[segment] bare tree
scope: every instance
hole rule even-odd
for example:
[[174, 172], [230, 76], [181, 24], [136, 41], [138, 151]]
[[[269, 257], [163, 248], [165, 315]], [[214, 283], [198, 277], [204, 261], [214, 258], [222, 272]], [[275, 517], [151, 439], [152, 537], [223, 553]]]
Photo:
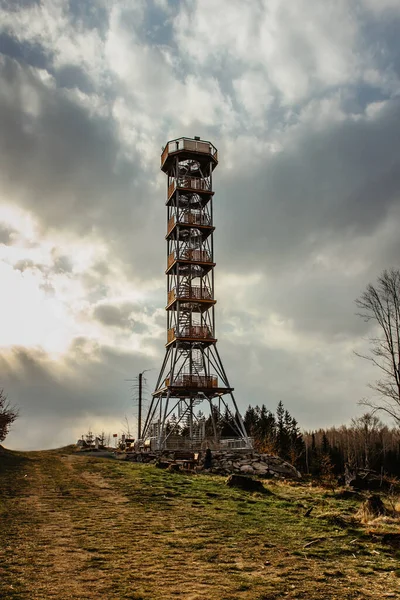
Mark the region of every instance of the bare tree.
[[364, 455], [364, 466], [366, 469], [370, 469], [371, 455], [378, 444], [373, 444], [373, 440], [378, 436], [380, 431], [385, 427], [377, 416], [370, 413], [365, 413], [360, 417], [351, 419], [351, 428], [353, 431], [356, 439], [354, 441], [359, 447], [357, 449], [359, 455]]
[[375, 401], [368, 399], [363, 399], [360, 403], [373, 409], [373, 412], [382, 411], [388, 414], [395, 419], [396, 423], [400, 425], [400, 269], [385, 270], [379, 278], [376, 285], [369, 284], [363, 294], [356, 300], [356, 304], [360, 311], [358, 315], [368, 322], [375, 321], [377, 325], [376, 337], [370, 338], [370, 352], [366, 355], [356, 354], [369, 361], [381, 370], [381, 378], [368, 386], [379, 394], [379, 399]]
[[0, 389], [0, 442], [2, 442], [6, 437], [13, 422], [15, 421], [19, 414], [17, 408], [11, 405], [6, 396], [3, 389]]

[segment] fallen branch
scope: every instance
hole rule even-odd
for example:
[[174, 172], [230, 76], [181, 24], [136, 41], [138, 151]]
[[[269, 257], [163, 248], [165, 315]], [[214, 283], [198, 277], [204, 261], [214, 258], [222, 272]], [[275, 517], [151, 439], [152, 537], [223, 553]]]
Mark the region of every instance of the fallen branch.
[[317, 538], [307, 543], [302, 547], [305, 548], [306, 548], [316, 543], [318, 543], [328, 538], [322, 537], [319, 538]]

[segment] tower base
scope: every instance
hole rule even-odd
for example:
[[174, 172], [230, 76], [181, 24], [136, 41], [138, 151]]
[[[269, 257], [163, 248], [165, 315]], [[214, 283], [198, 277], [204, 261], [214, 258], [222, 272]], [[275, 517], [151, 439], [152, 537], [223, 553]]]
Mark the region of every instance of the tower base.
[[204, 450], [208, 447], [215, 450], [235, 448], [252, 449], [252, 441], [247, 435], [242, 418], [238, 410], [231, 388], [215, 388], [212, 392], [198, 391], [187, 395], [187, 390], [181, 389], [177, 390], [175, 386], [168, 386], [156, 391], [153, 396], [143, 430], [141, 444], [149, 447], [154, 451], [185, 449], [195, 451]]

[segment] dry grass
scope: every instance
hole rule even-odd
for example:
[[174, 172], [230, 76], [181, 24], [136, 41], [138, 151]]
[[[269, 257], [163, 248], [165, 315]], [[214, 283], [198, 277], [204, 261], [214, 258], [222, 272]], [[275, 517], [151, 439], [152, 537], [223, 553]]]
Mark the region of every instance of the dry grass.
[[[215, 476], [167, 473], [152, 466], [126, 463], [63, 451], [1, 455], [0, 463], [0, 598], [14, 600], [103, 598], [107, 599], [165, 600], [179, 598], [190, 600], [266, 600], [282, 598], [330, 599], [360, 599], [398, 597], [400, 593], [398, 562], [400, 552], [393, 534], [399, 523], [381, 519], [363, 526], [357, 514], [363, 498], [343, 499], [321, 488], [267, 482], [271, 495], [243, 493], [226, 487], [223, 479]], [[313, 506], [310, 517], [303, 516]]]

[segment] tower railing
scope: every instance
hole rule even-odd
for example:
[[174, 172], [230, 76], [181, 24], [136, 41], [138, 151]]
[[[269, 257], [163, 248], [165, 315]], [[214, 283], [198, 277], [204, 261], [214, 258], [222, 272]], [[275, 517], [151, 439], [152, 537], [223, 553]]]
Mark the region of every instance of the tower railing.
[[193, 326], [175, 327], [168, 329], [167, 338], [167, 344], [178, 338], [201, 339], [213, 339], [213, 334], [208, 326], [196, 325], [191, 325]]
[[161, 167], [163, 166], [169, 154], [173, 154], [175, 152], [184, 150], [188, 151], [197, 152], [204, 154], [210, 154], [218, 163], [218, 153], [216, 148], [212, 144], [208, 142], [183, 138], [182, 138], [168, 142], [163, 151], [161, 157]]
[[211, 225], [211, 218], [208, 214], [202, 213], [193, 213], [189, 212], [187, 213], [183, 213], [179, 218], [179, 223], [198, 225]]
[[202, 262], [212, 262], [211, 256], [210, 255], [206, 250], [194, 249], [188, 249], [183, 252], [182, 257], [183, 260]]
[[210, 288], [203, 286], [204, 287], [196, 286], [180, 286], [174, 288], [168, 292], [168, 304], [179, 298], [189, 299], [208, 300], [212, 300], [213, 298], [212, 292]]
[[171, 182], [168, 187], [168, 198], [170, 198], [176, 188], [183, 189], [187, 189], [195, 191], [211, 191], [209, 182], [206, 179], [193, 177], [180, 177]]
[[189, 261], [197, 262], [212, 263], [212, 259], [208, 252], [204, 250], [194, 249], [187, 249], [182, 252], [178, 257], [177, 251], [173, 251], [168, 257], [167, 263], [169, 268], [176, 260]]
[[170, 385], [179, 387], [200, 388], [218, 388], [218, 377], [214, 375], [206, 376], [207, 375], [186, 374], [184, 373], [174, 378], [171, 384], [171, 379], [166, 377], [165, 384], [166, 386], [170, 386]]
[[167, 228], [167, 235], [171, 232], [175, 225], [175, 217], [173, 216], [169, 218]]
[[175, 224], [196, 225], [203, 226], [201, 225], [211, 226], [211, 217], [204, 213], [184, 213], [180, 216], [176, 222], [175, 215], [171, 217], [168, 222], [167, 235], [171, 232], [175, 225]]

